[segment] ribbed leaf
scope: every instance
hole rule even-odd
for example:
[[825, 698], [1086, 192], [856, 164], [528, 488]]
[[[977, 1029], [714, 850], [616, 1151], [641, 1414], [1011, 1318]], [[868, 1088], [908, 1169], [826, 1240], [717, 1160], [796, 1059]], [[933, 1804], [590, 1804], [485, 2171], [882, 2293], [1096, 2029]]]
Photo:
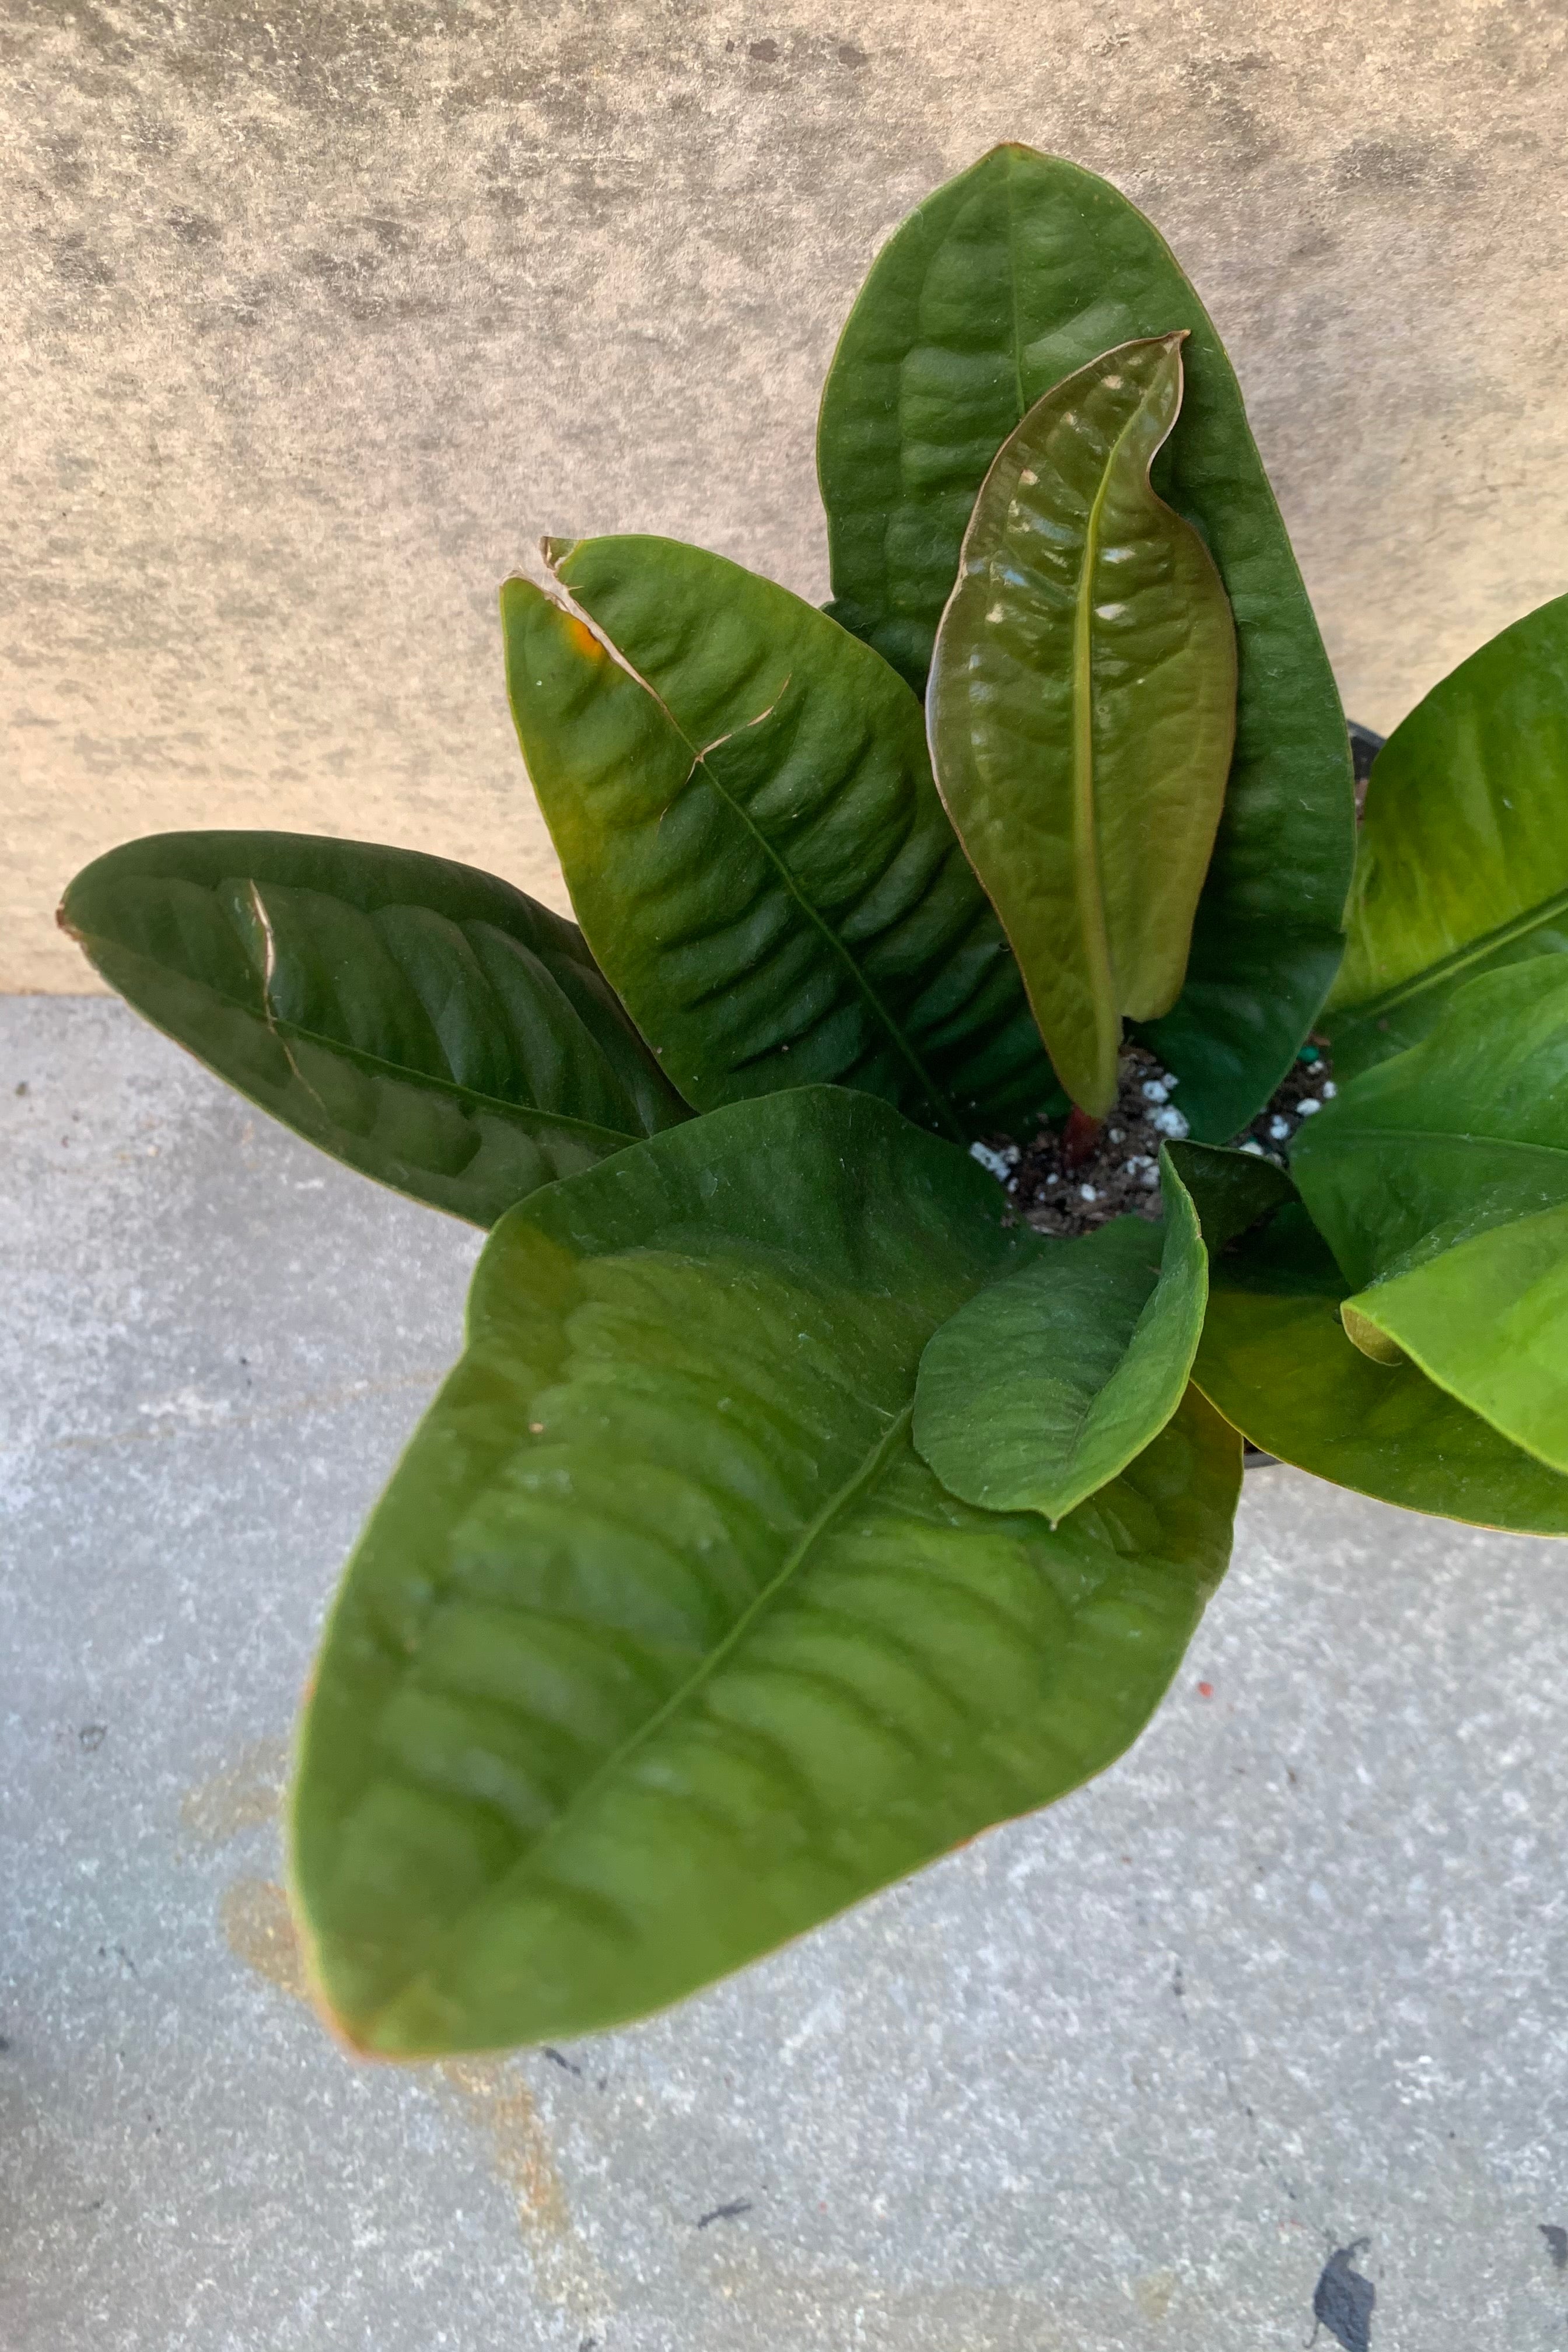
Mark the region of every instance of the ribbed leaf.
[[1155, 488], [1204, 535], [1236, 615], [1239, 665], [1236, 747], [1226, 806], [1198, 913], [1183, 999], [1150, 1033], [1153, 1048], [1183, 1079], [1183, 1103], [1197, 1134], [1220, 1140], [1244, 1125], [1284, 1074], [1335, 972], [1353, 848], [1352, 802], [1345, 731], [1331, 672], [1224, 351], [1197, 298], [1154, 228], [1109, 184], [1063, 161], [1017, 146], [999, 148], [928, 199], [880, 252], [842, 336], [824, 396], [818, 446], [837, 614], [921, 687], [977, 492], [996, 451], [1043, 393], [1112, 344], [1189, 330], [1184, 413], [1154, 471]]
[[1169, 1421], [1183, 1398], [1203, 1325], [1208, 1263], [1193, 1203], [1165, 1151], [1161, 1152], [1163, 1226], [1127, 1215], [1079, 1240], [1047, 1239], [1044, 1255], [978, 1293], [934, 1334], [921, 1361], [913, 1425], [913, 1444], [951, 1492], [982, 1508], [1041, 1511], [1054, 1524], [1124, 1469]]
[[1384, 1359], [1403, 1350], [1432, 1379], [1554, 1469], [1568, 1471], [1568, 1284], [1561, 1274], [1568, 1230], [1568, 961], [1555, 957], [1494, 970], [1455, 991], [1424, 1043], [1362, 1074], [1299, 1136], [1292, 1166], [1304, 1200], [1347, 1278], [1346, 1330], [1366, 1351]]
[[882, 661], [813, 607], [722, 558], [659, 538], [616, 538], [552, 546], [560, 580], [601, 635], [523, 579], [502, 591], [509, 688], [524, 754], [588, 941], [674, 1082], [700, 1108], [818, 1080], [847, 1083], [896, 1103], [916, 1120], [956, 1138], [1023, 1125], [1058, 1095], [1015, 961], [935, 795], [918, 702]]
[[975, 1165], [870, 1097], [816, 1087], [720, 1110], [527, 1202], [497, 1229], [475, 1275], [466, 1356], [434, 1406], [360, 1545], [331, 1620], [305, 1729], [294, 1812], [293, 1875], [317, 1981], [342, 2027], [365, 2048], [403, 2054], [571, 2035], [635, 2016], [739, 1965], [994, 1822], [1060, 1795], [1121, 1750], [1154, 1706], [1225, 1562], [1240, 1465], [1235, 1435], [1194, 1398], [1123, 1475], [1051, 1533], [1038, 1517], [976, 1512], [945, 1493], [908, 1442], [917, 1365], [931, 1333], [976, 1289], [1038, 1252]]
[[354, 1169], [427, 1203], [486, 1226], [524, 1195], [689, 1116], [604, 981], [576, 929], [498, 879], [445, 860], [372, 845], [282, 834], [211, 832], [157, 835], [119, 847], [88, 866], [69, 886], [58, 918], [105, 978], [144, 1015], [258, 1106]]
[[1236, 696], [1236, 637], [1224, 589], [1199, 535], [1152, 492], [1148, 469], [1175, 422], [1182, 397], [1181, 335], [1123, 343], [1043, 395], [1004, 446], [981, 488], [962, 551], [959, 577], [937, 635], [927, 698], [928, 730], [938, 788], [968, 854], [1003, 920], [1056, 1071], [1074, 1102], [1099, 1118], [1116, 1099], [1123, 1015], [1145, 1022], [1170, 1011], [1184, 983], [1194, 914], [1219, 821], [1232, 751]]
[[1325, 1018], [1340, 1077], [1349, 1077], [1426, 1036], [1458, 988], [1491, 969], [1568, 950], [1568, 597], [1564, 595], [1507, 628], [1441, 681], [1395, 730], [1375, 759], [1369, 782], [1348, 919], [1349, 946]]
[[[1568, 1479], [1544, 1466], [1409, 1364], [1382, 1367], [1356, 1349], [1342, 1328], [1339, 1310], [1345, 1286], [1332, 1255], [1282, 1174], [1240, 1154], [1198, 1152], [1180, 1144], [1173, 1150], [1208, 1231], [1224, 1232], [1227, 1214], [1237, 1238], [1212, 1254], [1208, 1306], [1193, 1378], [1215, 1407], [1258, 1447], [1326, 1480], [1404, 1507], [1476, 1524], [1545, 1535], [1568, 1536]], [[1268, 1221], [1248, 1234], [1242, 1196], [1250, 1185], [1254, 1213]], [[1247, 1172], [1212, 1166], [1241, 1160]]]

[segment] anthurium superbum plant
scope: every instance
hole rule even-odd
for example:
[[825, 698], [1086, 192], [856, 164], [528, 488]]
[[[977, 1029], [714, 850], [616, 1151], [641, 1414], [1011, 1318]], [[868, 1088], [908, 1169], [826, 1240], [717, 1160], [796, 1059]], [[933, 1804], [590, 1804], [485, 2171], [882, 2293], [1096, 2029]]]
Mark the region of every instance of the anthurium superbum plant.
[[[1159, 234], [1112, 186], [1059, 159], [1005, 146], [928, 199], [879, 255], [832, 360], [818, 439], [835, 596], [823, 611], [720, 556], [651, 535], [545, 541], [543, 574], [501, 589], [505, 674], [524, 758], [572, 894], [574, 926], [494, 877], [426, 856], [336, 839], [207, 831], [130, 843], [72, 883], [61, 916], [108, 982], [242, 1093], [353, 1168], [491, 1231], [473, 1279], [465, 1349], [371, 1518], [333, 1609], [298, 1743], [291, 1893], [320, 2000], [353, 2043], [394, 2056], [552, 2040], [634, 2018], [753, 1958], [1001, 1819], [1049, 1802], [1110, 1762], [1148, 1720], [1226, 1563], [1246, 1440], [1316, 1475], [1416, 1509], [1545, 1534], [1568, 1527], [1568, 597], [1518, 622], [1435, 689], [1375, 758], [1358, 848], [1347, 726], [1224, 349]], [[1069, 1159], [1106, 1153], [1129, 1067], [1169, 1109], [1143, 1213], [1070, 1234], [1030, 1226], [1008, 1139], [1057, 1133]], [[1243, 1134], [1294, 1067], [1332, 1055], [1287, 1155]]]

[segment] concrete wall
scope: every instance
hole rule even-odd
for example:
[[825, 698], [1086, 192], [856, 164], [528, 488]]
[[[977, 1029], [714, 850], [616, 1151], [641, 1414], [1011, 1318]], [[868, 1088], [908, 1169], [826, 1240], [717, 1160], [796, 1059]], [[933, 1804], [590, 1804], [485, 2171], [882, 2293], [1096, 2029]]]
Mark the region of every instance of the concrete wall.
[[0, 315], [5, 321], [0, 987], [77, 991], [89, 976], [50, 922], [59, 887], [83, 859], [126, 835], [187, 824], [272, 824], [382, 837], [477, 860], [563, 904], [510, 730], [501, 689], [492, 591], [541, 533], [649, 528], [706, 541], [817, 597], [826, 587], [811, 453], [816, 392], [837, 328], [879, 239], [924, 191], [1003, 136], [1063, 151], [1113, 177], [1166, 228], [1228, 338], [1352, 710], [1380, 727], [1496, 626], [1568, 585], [1568, 421], [1558, 335], [1568, 307], [1563, 7], [1559, 0], [791, 0], [787, 15], [697, 0], [0, 0]]

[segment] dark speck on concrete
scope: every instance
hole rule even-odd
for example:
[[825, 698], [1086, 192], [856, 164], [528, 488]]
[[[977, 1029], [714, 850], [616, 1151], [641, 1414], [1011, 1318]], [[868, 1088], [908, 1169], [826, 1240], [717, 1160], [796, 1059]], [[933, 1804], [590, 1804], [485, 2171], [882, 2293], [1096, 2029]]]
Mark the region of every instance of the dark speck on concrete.
[[864, 67], [868, 61], [868, 54], [852, 44], [847, 42], [839, 45], [837, 51], [838, 61], [845, 66], [853, 69]]
[[1558, 2225], [1538, 2225], [1548, 2248], [1553, 2266], [1559, 2273], [1568, 2268], [1568, 2231]]
[[1354, 2258], [1371, 2243], [1363, 2239], [1333, 2252], [1322, 2270], [1314, 2291], [1312, 2306], [1314, 2317], [1313, 2342], [1320, 2328], [1325, 2328], [1344, 2352], [1370, 2352], [1372, 2318], [1376, 2298], [1374, 2284], [1353, 2269]]
[[749, 47], [748, 54], [752, 60], [766, 64], [776, 62], [780, 55], [778, 44], [771, 38], [752, 43]]
[[96, 1722], [80, 1727], [78, 1735], [79, 1745], [84, 1751], [94, 1752], [102, 1746], [107, 1737], [107, 1726]]
[[547, 2059], [573, 2075], [581, 2076], [583, 2072], [582, 2067], [569, 2059], [555, 2047], [545, 2045], [542, 2053]]
[[26, 1097], [29, 1091], [29, 1087], [27, 1081], [22, 1081], [17, 1083], [15, 1088], [15, 1092], [17, 1097]]
[[699, 2219], [695, 2225], [698, 2230], [703, 2230], [715, 2221], [737, 2219], [752, 2210], [751, 2200], [734, 2200], [714, 2209]]

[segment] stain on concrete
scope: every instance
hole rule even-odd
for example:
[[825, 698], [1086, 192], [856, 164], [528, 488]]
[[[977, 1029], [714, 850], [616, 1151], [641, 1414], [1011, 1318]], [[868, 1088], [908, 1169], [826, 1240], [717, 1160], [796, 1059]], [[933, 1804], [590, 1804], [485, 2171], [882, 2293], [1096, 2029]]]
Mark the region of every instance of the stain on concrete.
[[[534, 2243], [572, 2240], [572, 2214], [533, 2093], [515, 2063], [497, 2058], [444, 2058], [430, 2068], [430, 2077], [467, 2124], [488, 2142], [490, 2168], [513, 2195], [521, 2233]], [[298, 2001], [311, 2000], [288, 1897], [272, 1879], [236, 1879], [218, 1902], [218, 1921], [234, 1958]], [[257, 1740], [246, 1764], [193, 1789], [193, 1822], [210, 1835], [234, 1834], [226, 1824], [267, 1817], [257, 1811], [268, 1787], [277, 1798], [279, 1740]], [[572, 2305], [574, 2283], [568, 2276], [552, 2289], [557, 2302]]]
[[[891, 2285], [867, 2265], [781, 2262], [763, 2236], [734, 2231], [718, 2240], [701, 2274], [708, 2288], [748, 2331], [729, 2341], [772, 2347], [854, 2344], [874, 2352], [1084, 2352], [1089, 2337], [1075, 2315], [1065, 2318], [1049, 2305], [1048, 2290], [1024, 2291], [929, 2278], [903, 2286]], [[1182, 2347], [1226, 2344], [1216, 2313], [1195, 2311]], [[838, 2333], [824, 2334], [825, 2315], [839, 2316]], [[1119, 2328], [1113, 2337], [1097, 2336], [1094, 2345], [1131, 2340]]]
[[1544, 2240], [1554, 2269], [1560, 2273], [1568, 2270], [1568, 2231], [1559, 2225], [1538, 2225]]
[[1370, 2352], [1372, 2318], [1376, 2298], [1374, 2284], [1353, 2269], [1354, 2259], [1369, 2246], [1370, 2241], [1363, 2238], [1334, 2252], [1322, 2270], [1313, 2294], [1314, 2343], [1320, 2329], [1324, 2327], [1344, 2352]]
[[[500, 2060], [463, 2059], [435, 2062], [428, 2071], [467, 2122], [489, 2141], [494, 2172], [513, 2191], [524, 2233], [539, 2231], [558, 2237], [571, 2227], [564, 2196], [531, 2091], [512, 2066]], [[279, 1989], [301, 2000], [309, 2000], [304, 1964], [286, 1893], [278, 1883], [247, 1876], [226, 1889], [220, 1902], [220, 1921], [228, 1948], [244, 1965]]]
[[280, 1990], [304, 2002], [309, 1999], [303, 1962], [284, 1888], [274, 1882], [247, 1876], [226, 1889], [219, 1903], [220, 1926], [230, 1951], [247, 1968]]
[[[517, 2062], [483, 2057], [437, 2061], [419, 2073], [487, 2146], [489, 2168], [514, 2200], [520, 2229], [535, 2259], [540, 2287], [550, 2300], [579, 2319], [598, 2319], [607, 2307], [608, 2285], [575, 2231], [548, 2134], [533, 2095]], [[229, 1949], [252, 1972], [293, 1999], [310, 2003], [304, 1964], [285, 1890], [277, 1883], [247, 1876], [226, 1889], [219, 1905], [220, 1925]]]
[[281, 1805], [289, 1761], [289, 1742], [280, 1737], [251, 1741], [226, 1769], [191, 1788], [180, 1801], [180, 1822], [188, 1838], [201, 1846], [218, 1847], [247, 1830], [267, 1825], [277, 1818]]
[[224, 233], [220, 224], [206, 215], [176, 205], [166, 216], [168, 227], [182, 243], [194, 247], [219, 240]]
[[[461, 2119], [486, 2142], [489, 2168], [513, 2198], [520, 2229], [536, 2259], [540, 2285], [552, 2302], [579, 2318], [597, 2318], [606, 2307], [606, 2284], [575, 2231], [547, 2131], [529, 2084], [514, 2060], [464, 2058], [436, 2062], [422, 2073]], [[275, 1883], [247, 1876], [226, 1889], [218, 1906], [223, 1935], [236, 1958], [275, 1988], [308, 2005], [310, 1999], [303, 1960], [285, 1890]], [[203, 1811], [203, 1819], [225, 1818], [224, 1807], [247, 1804], [262, 1781], [230, 1773], [207, 1785]]]
[[1367, 190], [1405, 197], [1418, 190], [1439, 189], [1451, 194], [1462, 192], [1474, 183], [1474, 166], [1450, 141], [1441, 137], [1373, 136], [1356, 138], [1338, 154], [1334, 166], [1334, 182], [1342, 190]]
[[511, 2063], [496, 2060], [462, 2059], [439, 2062], [433, 2070], [468, 2124], [489, 2142], [492, 2169], [515, 2196], [520, 2224], [526, 2235], [564, 2236], [571, 2227], [569, 2211], [552, 2151], [532, 2093]]
[[539, 2289], [550, 2301], [582, 2323], [602, 2320], [615, 2300], [608, 2283], [575, 2229], [548, 2132], [519, 2061], [468, 2057], [437, 2063], [430, 2072], [448, 2104], [487, 2144], [491, 2171], [514, 2198], [520, 2230], [531, 2256]]
[[1162, 2320], [1168, 2315], [1179, 2283], [1175, 2273], [1168, 2270], [1145, 2273], [1132, 2281], [1131, 2290], [1132, 2300], [1141, 2315], [1152, 2321]]
[[738, 2219], [753, 2210], [751, 2200], [736, 2200], [720, 2205], [706, 2212], [696, 2221], [695, 2227], [700, 2231], [705, 2230], [714, 2221]]

